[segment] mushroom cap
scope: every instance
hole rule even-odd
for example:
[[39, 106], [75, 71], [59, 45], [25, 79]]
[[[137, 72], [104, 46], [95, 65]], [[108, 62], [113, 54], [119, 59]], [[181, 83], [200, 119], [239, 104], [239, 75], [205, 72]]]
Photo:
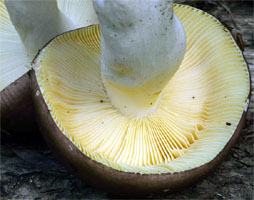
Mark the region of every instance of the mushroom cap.
[[151, 115], [141, 118], [130, 118], [119, 113], [111, 104], [103, 87], [100, 74], [100, 33], [99, 26], [92, 26], [65, 33], [52, 40], [38, 55], [34, 61], [34, 70], [31, 74], [31, 81], [36, 108], [45, 139], [58, 156], [74, 169], [78, 174], [91, 184], [116, 192], [127, 193], [131, 192], [146, 193], [165, 190], [173, 190], [192, 183], [212, 170], [224, 157], [239, 137], [247, 109], [250, 96], [250, 81], [248, 68], [238, 47], [227, 29], [220, 24], [215, 18], [200, 10], [185, 5], [174, 5], [174, 11], [182, 22], [185, 29], [187, 41], [187, 50], [183, 61], [179, 69], [164, 90], [158, 109]]

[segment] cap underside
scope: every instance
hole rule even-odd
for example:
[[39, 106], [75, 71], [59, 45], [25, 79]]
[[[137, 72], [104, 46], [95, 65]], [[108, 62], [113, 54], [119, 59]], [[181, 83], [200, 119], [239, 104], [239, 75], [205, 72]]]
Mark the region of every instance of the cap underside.
[[229, 32], [213, 17], [200, 10], [185, 5], [174, 5], [174, 11], [182, 22], [186, 33], [187, 47], [184, 59], [179, 69], [163, 91], [159, 105], [155, 112], [148, 116], [139, 118], [125, 116], [112, 106], [101, 81], [101, 62], [100, 31], [98, 25], [69, 32], [62, 35], [53, 40], [46, 48], [41, 51], [34, 64], [37, 80], [52, 117], [61, 130], [85, 155], [98, 162], [118, 170], [139, 173], [151, 174], [177, 172], [188, 170], [202, 165], [212, 160], [222, 150], [234, 133], [247, 103], [246, 100], [249, 93], [249, 76], [247, 67], [240, 51]]
[[0, 57], [0, 92], [6, 87], [16, 80], [29, 71], [29, 67], [28, 67], [30, 62], [23, 44], [11, 21], [6, 7], [3, 0], [0, 0], [0, 47], [1, 45], [0, 52], [1, 50]]
[[78, 28], [87, 26], [93, 24], [98, 24], [98, 19], [93, 7], [93, 1], [91, 0], [81, 1], [83, 0], [57, 0], [57, 4], [59, 9], [73, 22], [74, 22], [77, 27]]

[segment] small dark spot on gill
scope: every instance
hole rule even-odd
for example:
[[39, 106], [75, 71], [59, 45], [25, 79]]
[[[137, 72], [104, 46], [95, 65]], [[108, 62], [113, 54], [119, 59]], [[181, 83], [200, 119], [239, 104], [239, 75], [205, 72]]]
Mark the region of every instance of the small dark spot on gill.
[[192, 99], [195, 99], [195, 96], [193, 96]]
[[141, 22], [142, 22], [142, 19], [138, 20]]
[[105, 101], [101, 100], [100, 99], [100, 103], [103, 103]]
[[104, 124], [104, 122], [101, 122], [101, 124]]
[[114, 27], [115, 27], [114, 23], [113, 26]]
[[150, 105], [154, 104], [152, 103], [151, 101]]
[[226, 98], [227, 98], [227, 96], [223, 97]]
[[127, 106], [124, 106], [124, 108], [127, 108]]
[[153, 6], [156, 8], [157, 8], [157, 5]]
[[67, 113], [70, 113], [69, 109], [68, 111], [67, 109]]
[[227, 127], [228, 126], [231, 126], [231, 123], [230, 122], [226, 122]]
[[171, 15], [170, 20], [174, 19], [173, 18], [173, 15]]
[[164, 13], [166, 12], [162, 12], [162, 15], [166, 14]]

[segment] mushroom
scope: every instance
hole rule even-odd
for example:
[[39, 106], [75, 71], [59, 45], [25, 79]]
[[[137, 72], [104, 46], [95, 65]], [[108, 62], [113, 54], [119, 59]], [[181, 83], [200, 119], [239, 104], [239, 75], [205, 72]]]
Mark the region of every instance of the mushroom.
[[248, 106], [250, 91], [249, 71], [241, 52], [227, 29], [214, 17], [198, 9], [189, 6], [177, 4], [173, 5], [171, 1], [162, 0], [152, 1], [135, 1], [135, 5], [129, 0], [95, 0], [94, 5], [100, 24], [68, 32], [57, 37], [45, 46], [34, 60], [31, 80], [35, 105], [44, 137], [57, 156], [90, 184], [116, 193], [127, 194], [172, 191], [190, 184], [199, 179], [212, 170], [226, 155], [239, 137]]
[[[22, 0], [18, 1], [6, 0], [0, 0], [0, 23], [1, 51], [0, 58], [1, 62], [0, 67], [0, 94], [1, 118], [11, 118], [11, 121], [16, 121], [12, 117], [20, 112], [21, 118], [24, 118], [29, 109], [31, 110], [31, 101], [28, 70], [31, 70], [31, 65], [32, 60], [37, 53], [39, 49], [43, 47], [49, 40], [63, 32], [77, 28], [86, 26], [97, 23], [97, 18], [93, 8], [91, 0], [83, 2], [71, 1], [63, 0], [59, 1], [53, 0], [45, 2], [41, 1], [32, 1]], [[22, 123], [31, 119], [22, 120]]]

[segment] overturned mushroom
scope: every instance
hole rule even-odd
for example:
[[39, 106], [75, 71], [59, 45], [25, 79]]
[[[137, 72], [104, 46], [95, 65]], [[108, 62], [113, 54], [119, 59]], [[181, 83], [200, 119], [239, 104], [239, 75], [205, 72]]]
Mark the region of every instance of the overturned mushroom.
[[172, 1], [135, 1], [135, 5], [128, 1], [118, 1], [96, 0], [94, 3], [100, 24], [62, 34], [49, 43], [38, 55], [34, 61], [34, 70], [31, 75], [35, 103], [45, 139], [61, 160], [75, 169], [78, 174], [91, 184], [118, 193], [147, 193], [165, 190], [171, 191], [190, 184], [208, 173], [224, 158], [239, 136], [248, 105], [250, 82], [248, 69], [240, 51], [229, 32], [215, 18], [200, 10], [184, 5], [172, 5]]

